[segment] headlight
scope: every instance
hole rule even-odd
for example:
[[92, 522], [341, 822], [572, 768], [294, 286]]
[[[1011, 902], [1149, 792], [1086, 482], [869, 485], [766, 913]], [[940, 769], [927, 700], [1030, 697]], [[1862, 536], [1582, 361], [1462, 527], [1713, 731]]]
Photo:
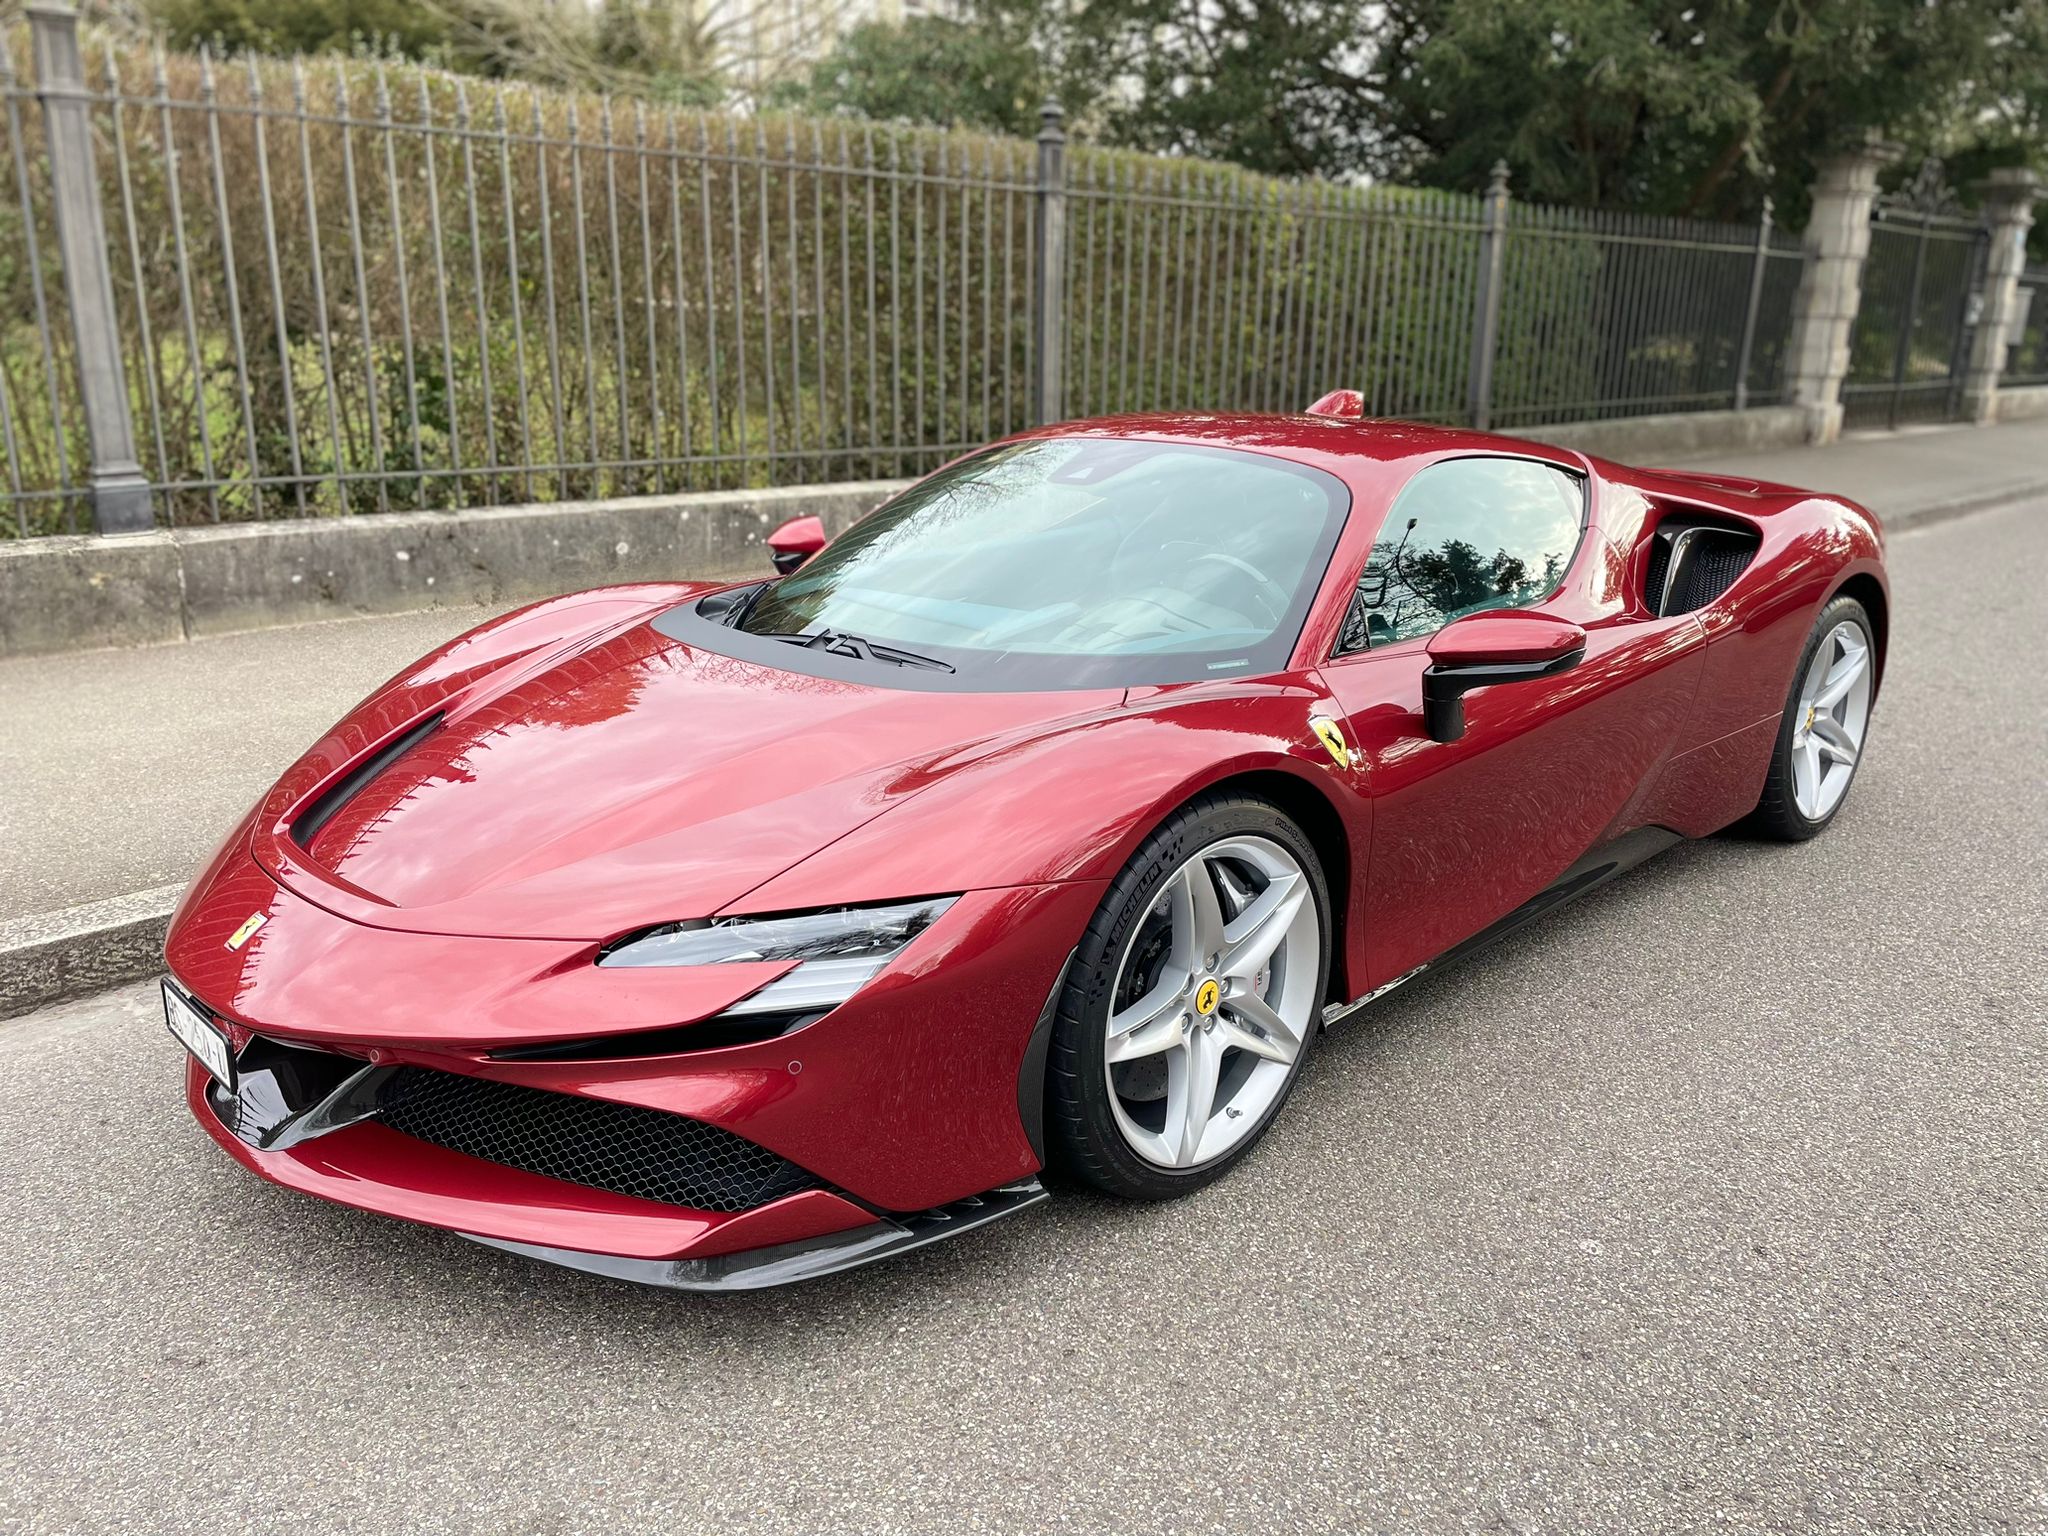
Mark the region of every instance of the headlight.
[[781, 916], [701, 919], [666, 925], [626, 939], [600, 956], [602, 966], [684, 966], [753, 961], [797, 960], [797, 968], [725, 1010], [730, 1014], [820, 1010], [838, 1005], [855, 992], [958, 899], [949, 895], [877, 907], [845, 907]]

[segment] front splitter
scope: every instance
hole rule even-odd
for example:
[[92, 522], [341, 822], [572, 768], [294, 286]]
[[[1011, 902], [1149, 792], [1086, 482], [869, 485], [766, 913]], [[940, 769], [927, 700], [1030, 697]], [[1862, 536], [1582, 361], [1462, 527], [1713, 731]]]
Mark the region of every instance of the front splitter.
[[739, 1291], [772, 1288], [855, 1268], [968, 1232], [1049, 1198], [1039, 1179], [1030, 1178], [915, 1215], [888, 1216], [870, 1225], [801, 1241], [699, 1259], [652, 1260], [537, 1245], [469, 1233], [458, 1234], [487, 1246], [583, 1272], [660, 1288], [696, 1291]]

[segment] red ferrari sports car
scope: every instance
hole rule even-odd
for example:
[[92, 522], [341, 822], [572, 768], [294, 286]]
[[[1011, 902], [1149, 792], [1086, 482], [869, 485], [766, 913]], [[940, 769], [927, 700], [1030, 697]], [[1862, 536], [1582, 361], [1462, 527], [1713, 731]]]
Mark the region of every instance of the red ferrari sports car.
[[827, 544], [814, 524], [783, 530], [774, 580], [617, 586], [543, 602], [474, 629], [376, 690], [286, 772], [202, 871], [171, 924], [165, 997], [194, 1115], [231, 1156], [276, 1183], [585, 1270], [680, 1288], [751, 1288], [843, 1268], [960, 1232], [1044, 1198], [1043, 1168], [1133, 1199], [1170, 1198], [1219, 1178], [1272, 1124], [1324, 1025], [1359, 1004], [1683, 839], [1745, 820], [1780, 839], [1821, 832], [1849, 792], [1882, 670], [1888, 609], [1880, 528], [1845, 500], [1726, 476], [1640, 470], [1500, 436], [1365, 420], [1321, 402], [1322, 415], [1133, 417], [1062, 424], [979, 449], [924, 479]]

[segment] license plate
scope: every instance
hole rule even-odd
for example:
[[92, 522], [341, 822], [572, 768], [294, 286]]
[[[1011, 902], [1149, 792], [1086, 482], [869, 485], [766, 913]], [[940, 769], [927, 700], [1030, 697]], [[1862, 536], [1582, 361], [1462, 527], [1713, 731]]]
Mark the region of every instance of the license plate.
[[214, 1078], [231, 1091], [234, 1087], [233, 1053], [225, 1033], [188, 1000], [170, 982], [164, 982], [163, 993], [166, 1021], [170, 1031]]

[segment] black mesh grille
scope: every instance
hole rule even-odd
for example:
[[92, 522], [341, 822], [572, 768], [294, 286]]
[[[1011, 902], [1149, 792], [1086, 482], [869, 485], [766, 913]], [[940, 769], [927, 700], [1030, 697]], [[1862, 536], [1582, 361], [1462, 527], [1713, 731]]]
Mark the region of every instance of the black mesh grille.
[[1674, 593], [1670, 612], [1691, 612], [1713, 601], [1729, 588], [1748, 566], [1756, 551], [1755, 541], [1736, 534], [1703, 534], [1696, 537], [1693, 548], [1682, 572], [1680, 586]]
[[1661, 612], [1663, 592], [1671, 550], [1670, 540], [1659, 536], [1651, 541], [1645, 578], [1645, 605], [1652, 614]]
[[701, 1210], [728, 1213], [747, 1210], [821, 1183], [818, 1179], [775, 1154], [719, 1127], [674, 1114], [420, 1068], [406, 1068], [392, 1078], [380, 1116], [393, 1130], [471, 1156], [582, 1185]]

